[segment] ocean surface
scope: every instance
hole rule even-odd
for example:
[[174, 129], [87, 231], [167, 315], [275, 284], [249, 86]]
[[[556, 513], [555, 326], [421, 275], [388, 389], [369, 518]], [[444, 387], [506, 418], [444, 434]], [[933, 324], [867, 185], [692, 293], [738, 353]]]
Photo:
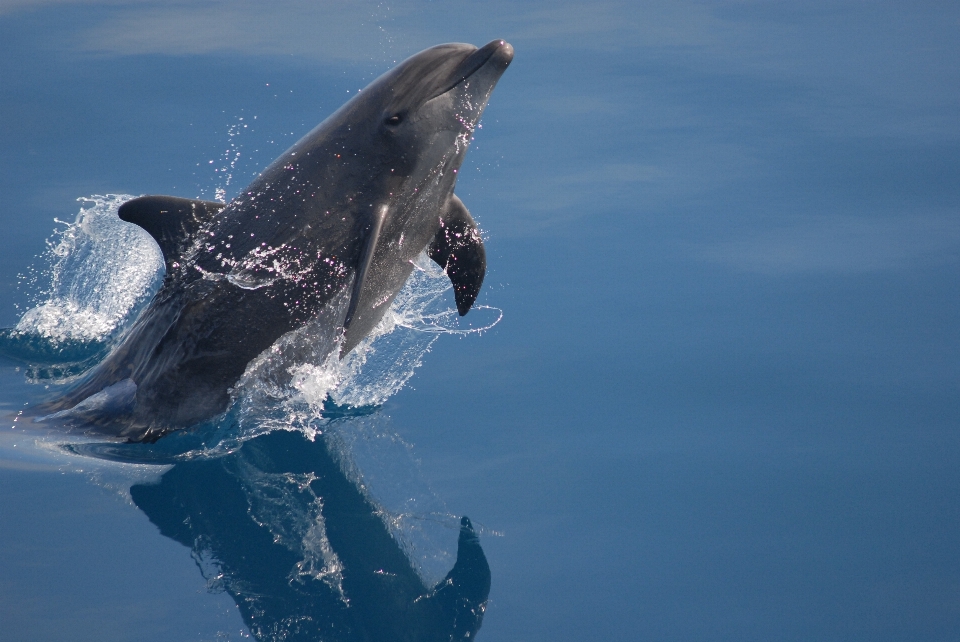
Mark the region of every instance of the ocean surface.
[[[960, 640], [960, 8], [950, 3], [591, 2], [180, 2], [4, 0], [0, 4], [0, 409], [0, 641], [447, 640], [475, 633], [482, 641]], [[140, 194], [160, 194], [228, 201], [277, 156], [377, 76], [421, 49], [443, 42], [510, 41], [517, 55], [494, 91], [455, 188], [483, 231], [489, 270], [475, 310], [458, 320], [448, 280], [425, 256], [377, 331], [344, 362], [311, 351], [310, 328], [251, 363], [225, 416], [150, 444], [126, 444], [30, 421], [23, 412], [66, 386], [110, 351], [159, 287], [163, 260], [149, 236], [115, 217], [118, 204]], [[467, 593], [451, 597], [449, 574]]]

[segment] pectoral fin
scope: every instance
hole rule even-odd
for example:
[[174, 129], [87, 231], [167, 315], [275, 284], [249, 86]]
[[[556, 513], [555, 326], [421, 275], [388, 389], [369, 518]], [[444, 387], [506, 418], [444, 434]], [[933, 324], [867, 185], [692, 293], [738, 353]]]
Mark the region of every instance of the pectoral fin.
[[143, 196], [126, 202], [119, 207], [118, 214], [121, 220], [136, 224], [148, 232], [158, 244], [163, 254], [168, 274], [173, 268], [173, 264], [180, 261], [183, 253], [189, 246], [192, 239], [201, 226], [210, 220], [226, 206], [222, 203], [167, 196]]
[[343, 327], [348, 330], [357, 311], [363, 291], [365, 281], [369, 274], [387, 211], [385, 207], [378, 210], [371, 219], [370, 226], [364, 239], [360, 259], [354, 279], [350, 300]]
[[474, 303], [481, 288], [485, 273], [486, 263], [484, 246], [477, 226], [466, 207], [456, 195], [451, 195], [441, 219], [441, 226], [428, 249], [429, 257], [445, 270], [453, 285], [458, 312], [462, 316], [466, 314]]

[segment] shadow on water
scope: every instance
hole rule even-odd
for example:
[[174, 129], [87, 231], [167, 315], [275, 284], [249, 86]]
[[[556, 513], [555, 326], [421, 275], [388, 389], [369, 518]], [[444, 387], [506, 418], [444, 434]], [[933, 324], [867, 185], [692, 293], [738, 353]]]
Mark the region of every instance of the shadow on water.
[[437, 586], [427, 587], [381, 518], [382, 511], [344, 474], [335, 456], [322, 438], [311, 441], [299, 432], [275, 431], [245, 442], [239, 450], [220, 458], [178, 462], [154, 485], [133, 485], [131, 498], [164, 535], [188, 547], [213, 589], [223, 589], [233, 597], [247, 626], [258, 640], [280, 641], [309, 640], [471, 640], [481, 624], [490, 585], [490, 569], [470, 521], [462, 518], [456, 564]]

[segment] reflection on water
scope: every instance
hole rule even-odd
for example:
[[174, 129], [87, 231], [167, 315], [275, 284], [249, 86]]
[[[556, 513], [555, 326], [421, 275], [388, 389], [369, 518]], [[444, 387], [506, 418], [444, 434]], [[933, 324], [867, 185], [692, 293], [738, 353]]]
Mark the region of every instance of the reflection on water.
[[469, 519], [462, 518], [456, 564], [438, 585], [427, 586], [383, 521], [383, 511], [342, 471], [327, 442], [320, 437], [312, 441], [299, 432], [277, 431], [247, 441], [238, 451], [220, 458], [178, 462], [154, 485], [135, 484], [130, 490], [133, 501], [166, 536], [188, 547], [212, 589], [225, 591], [233, 597], [247, 626], [258, 640], [470, 640], [480, 627], [490, 586], [490, 569]]

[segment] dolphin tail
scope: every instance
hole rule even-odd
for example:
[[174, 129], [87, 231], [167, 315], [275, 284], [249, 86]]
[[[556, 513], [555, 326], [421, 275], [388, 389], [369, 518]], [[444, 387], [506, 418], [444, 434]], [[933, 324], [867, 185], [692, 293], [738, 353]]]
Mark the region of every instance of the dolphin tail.
[[441, 226], [428, 249], [429, 257], [445, 270], [453, 285], [458, 312], [462, 316], [468, 312], [475, 301], [483, 282], [486, 266], [485, 250], [478, 227], [462, 202], [455, 194], [451, 195], [441, 219]]

